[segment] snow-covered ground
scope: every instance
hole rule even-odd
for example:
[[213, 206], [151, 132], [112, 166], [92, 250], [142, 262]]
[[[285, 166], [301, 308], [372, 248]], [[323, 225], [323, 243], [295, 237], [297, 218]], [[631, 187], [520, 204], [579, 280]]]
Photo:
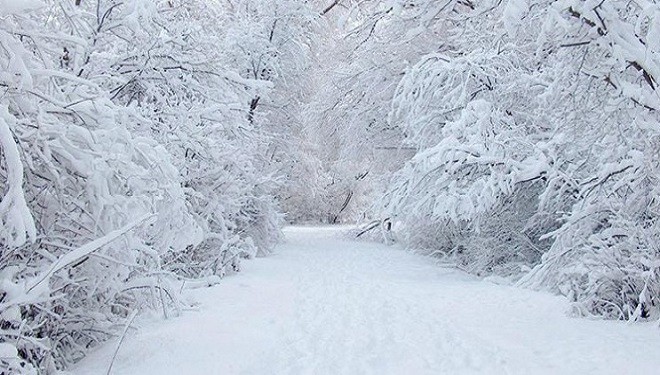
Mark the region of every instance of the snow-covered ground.
[[[226, 279], [216, 287], [191, 291], [192, 296], [200, 303], [198, 312], [188, 312], [179, 317], [144, 324], [125, 338], [113, 367], [112, 374], [477, 374], [651, 374], [660, 372], [660, 330], [656, 323], [639, 324], [581, 319], [567, 316], [569, 304], [561, 297], [481, 281], [457, 271], [436, 266], [431, 260], [383, 245], [341, 239], [336, 228], [290, 228], [286, 230], [287, 242], [278, 247], [275, 255], [243, 263], [244, 272]], [[73, 374], [105, 374], [116, 344], [110, 343], [93, 353], [73, 370]]]

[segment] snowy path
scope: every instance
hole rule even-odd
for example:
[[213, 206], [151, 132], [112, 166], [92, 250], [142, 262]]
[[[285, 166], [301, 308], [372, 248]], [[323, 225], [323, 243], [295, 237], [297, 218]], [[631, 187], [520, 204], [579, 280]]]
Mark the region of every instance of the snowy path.
[[[655, 323], [630, 325], [624, 323], [573, 319], [566, 316], [567, 303], [559, 297], [479, 281], [456, 271], [440, 268], [427, 259], [378, 244], [352, 242], [338, 238], [335, 228], [291, 228], [286, 231], [288, 240], [269, 258], [244, 262], [245, 272], [227, 279], [219, 286], [194, 291], [194, 298], [201, 303], [199, 312], [189, 312], [180, 317], [148, 324], [125, 339], [113, 368], [113, 374], [505, 374], [660, 374], [660, 331]], [[111, 343], [92, 354], [74, 369], [73, 374], [105, 374], [115, 345]]]

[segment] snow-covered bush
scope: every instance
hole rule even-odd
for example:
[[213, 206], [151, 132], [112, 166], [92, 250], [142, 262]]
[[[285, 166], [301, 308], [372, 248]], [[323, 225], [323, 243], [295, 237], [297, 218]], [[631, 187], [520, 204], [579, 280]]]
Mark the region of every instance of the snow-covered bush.
[[[78, 40], [42, 27], [39, 14], [21, 13], [3, 17], [1, 30], [4, 53], [0, 58], [4, 74], [1, 85], [5, 87], [2, 103], [3, 146], [15, 141], [14, 149], [6, 148], [2, 171], [9, 177], [3, 202], [11, 216], [2, 227], [10, 230], [3, 241], [0, 265], [3, 274], [2, 307], [3, 340], [16, 345], [19, 356], [41, 370], [50, 371], [79, 359], [88, 348], [112, 335], [114, 326], [133, 309], [149, 301], [149, 290], [166, 289], [159, 285], [160, 260], [157, 246], [182, 247], [197, 240], [185, 233], [195, 233], [197, 226], [186, 207], [184, 192], [177, 180], [177, 172], [164, 148], [152, 139], [133, 135], [129, 131], [140, 119], [136, 111], [115, 106], [96, 83], [59, 68], [59, 50], [51, 47], [51, 40]], [[16, 218], [22, 218], [25, 223], [18, 229]], [[157, 298], [160, 305], [173, 302]]]
[[[660, 102], [657, 84], [660, 73], [660, 46], [657, 41], [660, 28], [660, 6], [654, 3], [626, 4], [615, 2], [593, 3], [571, 1], [559, 4], [572, 21], [571, 36], [580, 43], [581, 65], [573, 64], [587, 72], [581, 80], [589, 89], [574, 96], [581, 104], [568, 119], [570, 124], [560, 157], [567, 182], [573, 184], [576, 201], [565, 215], [561, 228], [546, 235], [554, 239], [552, 247], [538, 267], [524, 280], [524, 285], [550, 288], [567, 295], [576, 302], [576, 311], [585, 314], [595, 314], [613, 318], [633, 320], [660, 316], [660, 281], [658, 277], [660, 257], [657, 232], [658, 210], [658, 195], [657, 184], [660, 173], [657, 155], [660, 151], [658, 132]], [[575, 46], [563, 50], [563, 60], [576, 53]]]
[[[393, 184], [386, 197], [387, 213], [408, 228], [422, 221], [435, 222], [438, 229], [431, 231], [413, 231], [407, 234], [409, 245], [416, 247], [423, 243], [437, 253], [453, 256], [468, 269], [476, 273], [500, 272], [508, 275], [517, 274], [536, 263], [549, 244], [538, 239], [539, 225], [548, 225], [552, 218], [540, 219], [542, 213], [538, 212], [538, 196], [542, 191], [549, 166], [541, 145], [536, 143], [543, 138], [543, 129], [538, 129], [523, 113], [536, 108], [520, 108], [517, 91], [506, 96], [508, 86], [522, 88], [526, 84], [520, 81], [510, 55], [475, 52], [461, 56], [429, 55], [409, 71], [400, 84], [395, 97], [391, 120], [404, 128], [409, 141], [421, 150], [393, 179]], [[441, 239], [434, 246], [433, 239]]]
[[2, 349], [1, 370], [11, 373], [51, 373], [80, 359], [90, 348], [118, 333], [133, 310], [155, 308], [167, 316], [180, 307], [176, 297], [183, 278], [220, 275], [239, 268], [238, 258], [267, 253], [279, 236], [279, 216], [273, 192], [278, 184], [260, 160], [266, 138], [253, 130], [248, 119], [249, 99], [259, 82], [247, 80], [222, 64], [217, 43], [224, 38], [223, 31], [207, 18], [209, 13], [223, 16], [220, 5], [208, 3], [141, 0], [130, 2], [24, 1], [0, 8], [0, 193], [0, 318]]
[[[522, 275], [527, 266], [537, 266], [521, 279], [521, 285], [548, 288], [571, 297], [580, 313], [632, 320], [660, 315], [658, 278], [657, 207], [659, 97], [657, 85], [660, 50], [658, 43], [658, 5], [652, 2], [629, 4], [612, 1], [512, 1], [502, 2], [457, 2], [432, 15], [444, 35], [443, 43], [407, 71], [396, 92], [390, 122], [404, 129], [406, 141], [421, 150], [394, 178], [384, 201], [384, 216], [393, 216], [402, 232], [399, 237], [443, 253], [457, 256], [456, 260], [475, 273], [493, 272]], [[428, 27], [430, 19], [419, 16], [420, 27]]]

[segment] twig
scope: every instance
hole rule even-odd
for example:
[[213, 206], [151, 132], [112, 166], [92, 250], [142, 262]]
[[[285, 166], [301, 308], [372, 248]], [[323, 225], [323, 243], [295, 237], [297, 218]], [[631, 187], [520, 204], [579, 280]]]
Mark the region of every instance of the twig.
[[116, 347], [112, 358], [110, 364], [106, 373], [106, 375], [110, 375], [113, 365], [118, 353], [122, 343], [128, 330], [128, 329], [136, 317], [138, 312], [139, 311], [135, 310], [134, 311], [129, 318], [125, 327], [121, 335], [118, 343]]
[[140, 218], [134, 222], [86, 244], [64, 255], [51, 265], [49, 269], [37, 276], [33, 282], [29, 284], [26, 293], [28, 294], [46, 280], [48, 280], [52, 274], [58, 271], [68, 265], [88, 255], [118, 238], [149, 219], [153, 218], [154, 214], [149, 214]]

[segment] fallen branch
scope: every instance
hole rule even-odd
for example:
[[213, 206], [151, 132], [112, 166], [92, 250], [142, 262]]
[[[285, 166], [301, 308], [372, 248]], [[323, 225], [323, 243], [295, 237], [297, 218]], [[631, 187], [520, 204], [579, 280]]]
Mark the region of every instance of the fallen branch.
[[358, 238], [377, 227], [381, 224], [381, 221], [380, 220], [377, 220], [370, 222], [363, 230], [356, 235], [356, 238]]

